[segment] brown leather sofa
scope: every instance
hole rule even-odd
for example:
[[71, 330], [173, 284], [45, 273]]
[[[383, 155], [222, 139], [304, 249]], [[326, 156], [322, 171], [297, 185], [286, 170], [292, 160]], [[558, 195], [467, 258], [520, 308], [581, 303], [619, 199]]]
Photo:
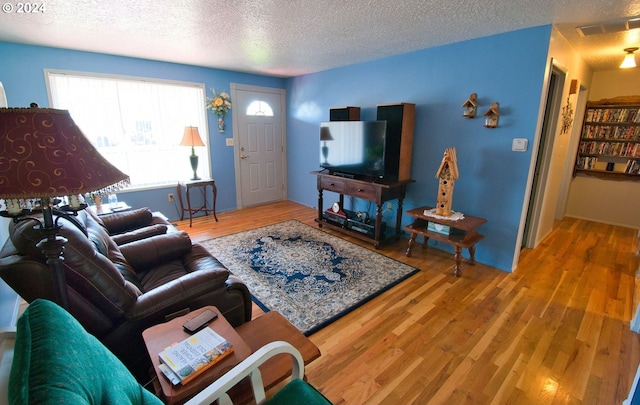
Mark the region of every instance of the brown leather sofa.
[[[105, 344], [141, 380], [145, 378], [149, 361], [141, 335], [144, 329], [205, 305], [215, 305], [234, 327], [251, 320], [251, 298], [246, 285], [232, 274], [200, 245], [193, 244], [186, 233], [177, 231], [169, 222], [145, 209], [100, 217], [87, 209], [69, 220], [60, 218], [60, 234], [68, 240], [64, 250], [63, 266], [66, 280], [70, 313], [92, 334]], [[27, 303], [39, 298], [55, 300], [55, 291], [51, 271], [36, 245], [42, 238], [31, 220], [10, 224], [10, 237], [0, 253], [0, 275]]]

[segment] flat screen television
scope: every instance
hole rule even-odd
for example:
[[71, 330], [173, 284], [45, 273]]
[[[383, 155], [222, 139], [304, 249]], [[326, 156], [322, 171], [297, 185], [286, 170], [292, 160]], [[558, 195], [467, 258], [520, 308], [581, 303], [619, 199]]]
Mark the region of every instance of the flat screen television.
[[320, 123], [320, 166], [333, 174], [357, 176], [383, 179], [385, 175], [385, 142], [387, 121], [332, 121]]

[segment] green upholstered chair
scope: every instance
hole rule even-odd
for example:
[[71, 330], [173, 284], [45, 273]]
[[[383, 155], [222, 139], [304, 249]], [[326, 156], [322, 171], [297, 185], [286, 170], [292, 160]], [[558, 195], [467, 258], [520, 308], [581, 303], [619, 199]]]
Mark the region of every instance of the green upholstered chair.
[[[120, 360], [93, 336], [88, 333], [69, 313], [51, 301], [37, 299], [31, 303], [18, 320], [8, 391], [9, 405], [45, 404], [103, 405], [112, 404], [122, 405], [133, 404], [148, 405], [163, 404], [159, 399], [140, 385]], [[287, 342], [273, 342], [264, 346], [213, 383], [186, 404], [210, 404], [216, 399], [220, 399], [219, 405], [231, 403], [225, 392], [245, 377], [250, 376], [257, 404], [284, 404], [331, 405], [329, 401], [314, 388], [302, 380], [304, 373], [304, 364], [301, 354]], [[292, 380], [265, 403], [264, 390], [258, 367], [271, 357], [282, 353], [289, 353], [293, 358]]]
[[162, 405], [162, 401], [140, 385], [119, 359], [93, 336], [88, 333], [68, 312], [50, 301], [38, 299], [31, 303], [18, 320], [8, 391], [9, 403], [13, 405], [32, 404], [116, 404], [120, 405], [133, 404], [155, 404]]
[[[267, 344], [261, 348], [210, 385], [190, 400], [184, 405], [201, 405], [210, 404], [217, 400], [219, 405], [233, 405], [227, 393], [230, 389], [246, 377], [250, 377], [255, 402], [259, 405], [297, 405], [301, 404], [310, 405], [331, 405], [331, 402], [312, 386], [303, 380], [304, 374], [304, 363], [301, 355], [295, 347], [285, 341], [278, 341]], [[284, 353], [290, 354], [293, 362], [291, 381], [267, 400], [262, 381], [259, 366], [274, 356]]]

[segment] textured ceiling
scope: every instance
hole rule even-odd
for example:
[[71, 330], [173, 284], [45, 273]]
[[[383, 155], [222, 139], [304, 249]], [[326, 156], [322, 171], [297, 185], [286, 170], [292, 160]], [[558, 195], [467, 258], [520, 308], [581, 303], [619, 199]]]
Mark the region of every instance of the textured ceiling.
[[640, 46], [640, 29], [634, 29], [622, 34], [606, 34], [584, 37], [577, 33], [575, 27], [640, 16], [640, 0], [400, 0], [396, 1], [360, 0], [337, 1], [333, 0], [144, 0], [133, 1], [112, 0], [107, 3], [99, 0], [44, 0], [45, 11], [33, 13], [17, 13], [18, 1], [4, 0], [3, 10], [0, 14], [0, 41], [49, 46], [166, 61], [286, 77], [324, 70], [416, 50], [539, 25], [554, 24], [594, 70], [613, 70], [621, 62], [624, 47]]

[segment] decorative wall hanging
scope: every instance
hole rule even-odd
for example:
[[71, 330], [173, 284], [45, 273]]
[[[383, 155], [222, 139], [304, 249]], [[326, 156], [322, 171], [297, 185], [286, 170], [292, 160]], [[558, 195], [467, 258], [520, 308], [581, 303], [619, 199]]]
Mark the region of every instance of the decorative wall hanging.
[[476, 93], [472, 93], [469, 97], [461, 106], [465, 109], [463, 113], [463, 117], [468, 118], [473, 118], [476, 116], [477, 108], [477, 95]]
[[500, 114], [499, 113], [499, 102], [493, 102], [490, 109], [484, 114], [485, 118], [485, 122], [484, 127], [489, 128], [497, 128]]
[[574, 111], [569, 95], [567, 98], [566, 105], [562, 109], [561, 114], [562, 118], [561, 134], [567, 134], [572, 125], [573, 119], [573, 115]]
[[225, 132], [225, 123], [224, 119], [229, 110], [232, 108], [231, 100], [229, 94], [224, 91], [218, 94], [212, 88], [213, 98], [207, 98], [207, 108], [212, 110], [218, 117], [218, 128], [219, 132]]
[[565, 107], [562, 108], [561, 115], [562, 119], [561, 126], [561, 134], [567, 134], [572, 125], [574, 112], [572, 104], [570, 98], [570, 96], [577, 93], [577, 80], [573, 79], [570, 84], [570, 88], [569, 93]]
[[456, 152], [455, 148], [447, 148], [444, 153], [443, 159], [435, 176], [440, 179], [439, 184], [437, 200], [437, 204], [435, 210], [435, 214], [441, 216], [448, 217], [452, 215], [451, 209], [454, 185], [454, 181], [459, 178], [459, 174], [457, 164]]

